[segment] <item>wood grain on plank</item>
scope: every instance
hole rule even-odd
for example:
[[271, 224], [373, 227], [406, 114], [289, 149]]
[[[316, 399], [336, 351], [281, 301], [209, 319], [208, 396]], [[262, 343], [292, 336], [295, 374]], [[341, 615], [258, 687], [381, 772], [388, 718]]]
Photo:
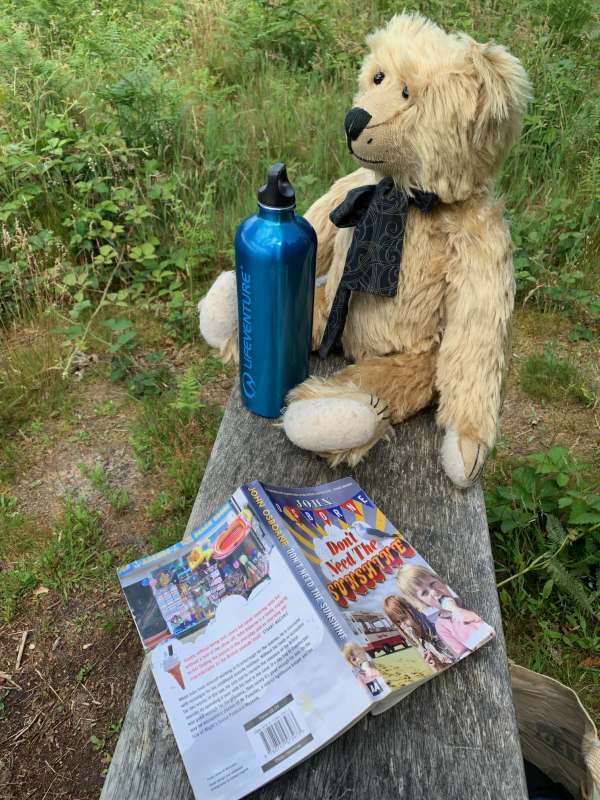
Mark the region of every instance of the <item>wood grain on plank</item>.
[[[378, 444], [366, 460], [355, 469], [330, 470], [318, 457], [297, 450], [271, 421], [253, 416], [241, 406], [237, 388], [232, 394], [188, 524], [188, 532], [206, 520], [241, 484], [255, 479], [287, 486], [309, 486], [351, 474], [467, 603], [495, 628], [497, 635], [492, 643], [420, 688], [382, 716], [365, 718], [347, 733], [291, 771], [251, 795], [254, 800], [362, 800], [370, 797], [382, 800], [520, 800], [527, 797], [512, 698], [482, 492], [479, 486], [465, 492], [455, 489], [441, 469], [438, 457], [440, 438], [431, 413], [425, 413], [396, 428], [396, 441]], [[141, 671], [104, 786], [100, 800], [192, 800], [193, 795], [147, 662]], [[316, 370], [332, 369], [331, 361]]]

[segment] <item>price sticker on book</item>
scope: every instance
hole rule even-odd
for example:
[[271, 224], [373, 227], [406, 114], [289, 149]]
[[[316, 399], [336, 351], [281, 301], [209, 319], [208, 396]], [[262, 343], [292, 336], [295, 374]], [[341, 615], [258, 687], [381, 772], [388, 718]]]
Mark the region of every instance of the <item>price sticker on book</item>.
[[243, 725], [247, 733], [256, 756], [263, 772], [270, 770], [297, 752], [314, 739], [298, 705], [291, 694], [288, 695]]

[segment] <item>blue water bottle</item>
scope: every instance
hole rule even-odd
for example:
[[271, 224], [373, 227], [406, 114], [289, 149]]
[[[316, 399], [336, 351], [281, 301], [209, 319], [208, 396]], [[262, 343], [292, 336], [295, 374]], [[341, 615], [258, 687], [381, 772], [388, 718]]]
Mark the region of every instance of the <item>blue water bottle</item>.
[[255, 414], [274, 418], [280, 415], [287, 392], [308, 376], [311, 340], [317, 237], [309, 222], [295, 213], [295, 193], [288, 180], [285, 163], [276, 163], [268, 171], [267, 183], [258, 190], [258, 211], [240, 224], [235, 237], [235, 247], [239, 324], [239, 360], [241, 396], [246, 407]]

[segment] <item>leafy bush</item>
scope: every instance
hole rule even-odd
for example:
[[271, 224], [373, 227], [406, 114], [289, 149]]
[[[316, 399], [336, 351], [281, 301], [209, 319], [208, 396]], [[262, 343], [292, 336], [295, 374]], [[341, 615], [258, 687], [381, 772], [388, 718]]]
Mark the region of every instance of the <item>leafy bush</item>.
[[485, 494], [489, 524], [493, 534], [501, 597], [508, 612], [521, 614], [531, 612], [542, 600], [547, 600], [555, 586], [568, 596], [580, 611], [593, 615], [600, 595], [598, 568], [600, 561], [600, 496], [588, 482], [581, 464], [563, 447], [555, 446], [545, 453], [530, 454], [525, 463], [511, 470], [509, 483], [496, 485]]
[[[100, 302], [109, 307], [134, 303], [156, 310], [180, 339], [195, 337], [193, 305], [209, 277], [230, 261], [233, 232], [240, 219], [253, 209], [255, 192], [270, 161], [286, 159], [303, 209], [337, 176], [355, 166], [345, 151], [342, 122], [354, 91], [364, 34], [398, 11], [394, 2], [361, 3], [278, 0], [212, 0], [200, 5], [153, 0], [135, 7], [123, 2], [58, 0], [0, 0], [0, 77], [6, 121], [0, 128], [0, 220], [5, 224], [0, 250], [0, 316], [5, 320], [51, 305], [68, 309], [74, 342]], [[513, 222], [519, 290], [544, 306], [565, 308], [593, 332], [600, 315], [595, 258], [599, 244], [597, 187], [600, 177], [598, 130], [599, 89], [595, 77], [595, 51], [589, 30], [594, 11], [589, 3], [520, 2], [509, 13], [487, 0], [474, 7], [461, 0], [429, 0], [418, 9], [447, 26], [465, 29], [478, 37], [508, 41], [533, 75], [535, 95], [520, 141], [503, 171], [502, 182]]]
[[524, 463], [505, 471], [507, 480], [496, 484], [485, 493], [503, 618], [511, 657], [537, 671], [547, 672], [574, 687], [588, 708], [598, 709], [597, 683], [589, 680], [600, 644], [600, 620], [598, 614], [600, 595], [600, 496], [597, 485], [589, 485], [589, 469], [572, 458], [564, 447], [553, 447], [548, 452], [530, 455]]

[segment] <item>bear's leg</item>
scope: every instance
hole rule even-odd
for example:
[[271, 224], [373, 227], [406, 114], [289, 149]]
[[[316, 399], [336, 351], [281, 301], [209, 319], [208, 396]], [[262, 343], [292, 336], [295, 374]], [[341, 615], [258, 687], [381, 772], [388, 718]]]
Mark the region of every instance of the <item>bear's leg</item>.
[[283, 417], [283, 427], [289, 439], [299, 447], [319, 453], [333, 466], [345, 461], [352, 466], [358, 463], [376, 442], [392, 434], [392, 425], [402, 421], [431, 403], [434, 395], [435, 361], [437, 353], [437, 349], [425, 353], [415, 354], [400, 354], [366, 359], [344, 369], [326, 379], [311, 377], [288, 394], [288, 406]]
[[445, 432], [441, 450], [442, 463], [446, 473], [459, 488], [468, 488], [478, 480], [484, 468], [489, 449], [484, 443], [477, 439], [465, 435], [461, 436], [455, 428], [449, 426]]

